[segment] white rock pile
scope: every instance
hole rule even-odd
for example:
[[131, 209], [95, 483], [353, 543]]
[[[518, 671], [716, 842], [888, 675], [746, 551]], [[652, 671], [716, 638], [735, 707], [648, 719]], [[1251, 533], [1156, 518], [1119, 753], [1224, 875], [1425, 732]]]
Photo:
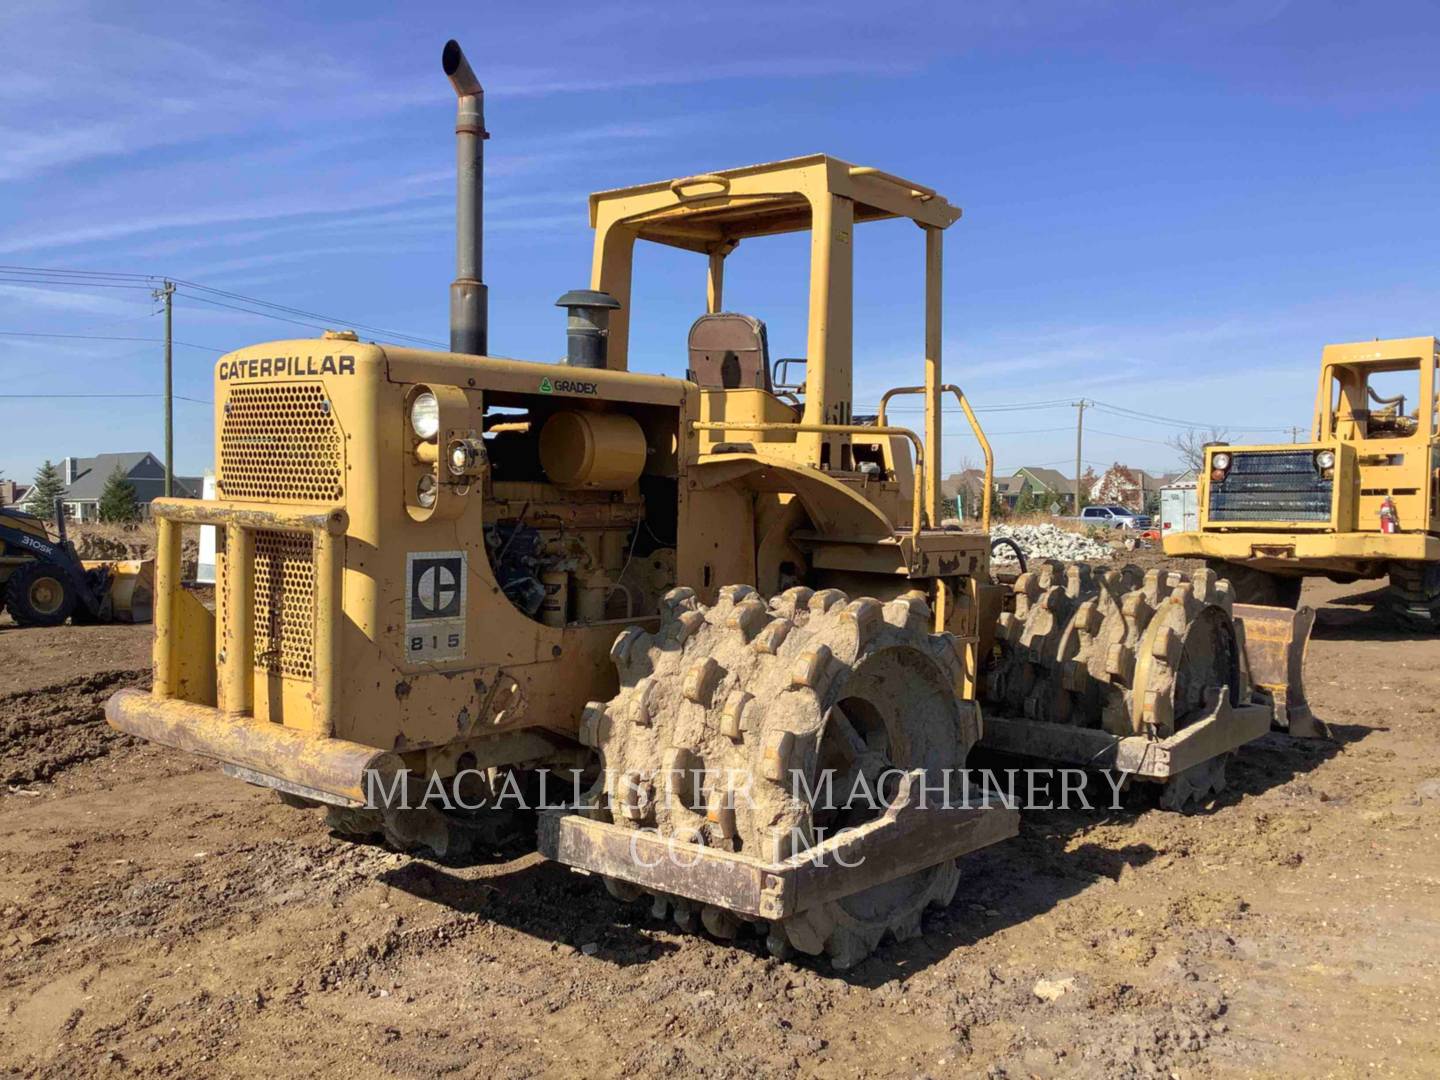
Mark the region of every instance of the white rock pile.
[[[1001, 523], [992, 524], [992, 538], [1007, 537], [1014, 540], [1025, 553], [1028, 559], [1053, 559], [1064, 561], [1107, 559], [1112, 558], [1113, 550], [1108, 543], [1095, 540], [1083, 534], [1066, 531], [1052, 524], [1040, 524], [1011, 526]], [[1015, 563], [1013, 551], [1006, 544], [995, 549], [993, 558], [996, 563]]]

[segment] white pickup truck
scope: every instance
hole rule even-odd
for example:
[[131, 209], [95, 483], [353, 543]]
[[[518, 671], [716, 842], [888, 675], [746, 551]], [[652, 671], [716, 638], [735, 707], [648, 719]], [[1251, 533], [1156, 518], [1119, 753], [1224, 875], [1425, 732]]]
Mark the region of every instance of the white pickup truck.
[[1150, 527], [1151, 521], [1148, 515], [1138, 514], [1118, 504], [1097, 504], [1083, 508], [1077, 520], [1086, 525], [1098, 525], [1118, 529], [1146, 529]]

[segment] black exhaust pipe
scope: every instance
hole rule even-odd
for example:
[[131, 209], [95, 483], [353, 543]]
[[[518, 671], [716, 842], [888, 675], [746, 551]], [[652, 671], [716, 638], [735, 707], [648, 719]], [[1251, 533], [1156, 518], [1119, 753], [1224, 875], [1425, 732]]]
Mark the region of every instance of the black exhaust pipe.
[[620, 307], [619, 302], [608, 293], [591, 290], [574, 290], [557, 299], [556, 306], [567, 309], [567, 357], [565, 362], [570, 366], [600, 369], [608, 368], [608, 327], [610, 312]]
[[447, 41], [442, 53], [442, 66], [458, 97], [456, 128], [457, 157], [456, 248], [457, 274], [450, 291], [450, 350], [456, 353], [483, 355], [488, 353], [488, 292], [483, 280], [483, 142], [489, 137], [484, 124], [484, 91], [464, 55], [458, 41]]

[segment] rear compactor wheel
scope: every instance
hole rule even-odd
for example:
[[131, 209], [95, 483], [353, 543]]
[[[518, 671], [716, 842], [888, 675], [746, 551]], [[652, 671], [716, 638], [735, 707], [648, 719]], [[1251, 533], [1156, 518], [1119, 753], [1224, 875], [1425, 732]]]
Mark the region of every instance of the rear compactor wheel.
[[[615, 699], [588, 707], [580, 738], [599, 751], [604, 769], [587, 799], [589, 815], [684, 841], [778, 862], [882, 813], [898, 770], [924, 769], [938, 791], [942, 772], [960, 769], [979, 734], [977, 709], [955, 695], [962, 664], [951, 635], [930, 633], [932, 610], [919, 592], [887, 602], [849, 598], [838, 590], [789, 589], [767, 603], [749, 586], [728, 586], [713, 607], [701, 606], [690, 588], [672, 589], [662, 604], [663, 624], [654, 635], [633, 627], [618, 638], [612, 652], [622, 686]], [[925, 907], [948, 905], [958, 884], [958, 869], [954, 859], [768, 924], [767, 944], [773, 953], [827, 954], [836, 968], [849, 968], [869, 954], [887, 934], [901, 940], [917, 934]], [[690, 930], [697, 920], [716, 937], [731, 938], [741, 925], [733, 912], [667, 895], [651, 895], [654, 912]], [[637, 886], [607, 878], [607, 888], [622, 900], [642, 899]]]
[[[1188, 576], [1152, 569], [1142, 576], [1134, 566], [1095, 574], [1049, 562], [1037, 566], [1014, 582], [1014, 611], [1001, 615], [985, 695], [997, 713], [1044, 722], [1099, 728], [1119, 737], [1138, 735], [1164, 740], [1208, 713], [1216, 691], [1227, 687], [1234, 705], [1242, 692], [1241, 647], [1232, 612], [1231, 586], [1206, 568]], [[1223, 755], [1195, 766], [1167, 782], [1159, 800], [1169, 810], [1202, 803], [1225, 787]]]

